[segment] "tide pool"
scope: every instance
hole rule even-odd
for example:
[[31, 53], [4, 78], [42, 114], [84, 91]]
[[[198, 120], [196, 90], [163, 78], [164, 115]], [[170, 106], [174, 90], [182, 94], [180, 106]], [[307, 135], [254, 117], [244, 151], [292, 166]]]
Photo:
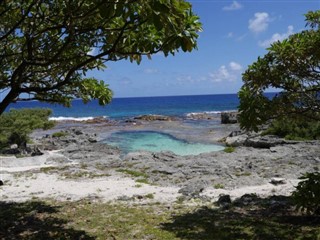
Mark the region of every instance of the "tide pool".
[[110, 137], [104, 140], [105, 143], [115, 146], [118, 146], [123, 152], [127, 153], [141, 150], [153, 152], [170, 151], [178, 155], [196, 155], [209, 152], [215, 151], [219, 151], [225, 148], [222, 146], [212, 144], [192, 143], [175, 138], [173, 136], [159, 132], [149, 131], [121, 131], [119, 132], [113, 133]]

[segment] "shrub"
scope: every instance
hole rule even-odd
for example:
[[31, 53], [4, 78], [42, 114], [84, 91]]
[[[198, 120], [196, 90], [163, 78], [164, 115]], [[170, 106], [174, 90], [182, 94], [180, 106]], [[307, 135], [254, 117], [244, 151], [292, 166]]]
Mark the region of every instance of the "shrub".
[[8, 112], [3, 113], [0, 117], [0, 148], [3, 148], [11, 144], [17, 144], [19, 148], [25, 148], [26, 144], [29, 139], [29, 135], [33, 130], [41, 128], [44, 129], [48, 129], [54, 126], [54, 122], [47, 120], [51, 113], [51, 109], [40, 109], [37, 108], [33, 109], [22, 109], [18, 110], [12, 109]]
[[298, 185], [292, 195], [293, 199], [294, 202], [297, 208], [310, 214], [320, 215], [320, 172], [315, 172], [313, 173], [307, 173], [301, 177], [299, 178], [303, 180], [298, 184]]
[[224, 150], [224, 152], [229, 153], [231, 153], [235, 151], [235, 148], [233, 147], [226, 147]]
[[215, 184], [214, 187], [216, 189], [223, 189], [224, 187], [224, 185], [219, 183], [217, 184]]
[[280, 118], [282, 119], [274, 120], [269, 127], [263, 134], [270, 134], [275, 135], [286, 138], [286, 139], [291, 140], [313, 140], [320, 139], [320, 122], [318, 121], [312, 121], [304, 119], [298, 119]]
[[54, 138], [58, 138], [63, 137], [68, 135], [68, 133], [63, 131], [59, 131], [61, 132], [56, 132], [52, 134], [53, 139]]

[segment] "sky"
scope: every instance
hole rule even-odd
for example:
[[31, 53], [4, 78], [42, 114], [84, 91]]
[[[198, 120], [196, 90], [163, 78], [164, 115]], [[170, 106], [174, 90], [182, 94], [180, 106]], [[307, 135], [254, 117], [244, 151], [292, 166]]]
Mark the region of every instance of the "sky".
[[114, 92], [114, 97], [136, 97], [217, 94], [237, 93], [242, 85], [241, 73], [260, 56], [264, 55], [272, 42], [286, 38], [291, 34], [299, 32], [305, 28], [305, 21], [304, 14], [311, 10], [320, 9], [320, 0], [271, 0], [267, 1], [251, 0], [245, 1], [199, 0], [189, 0], [192, 4], [194, 12], [199, 16], [203, 26], [203, 32], [199, 32], [198, 49], [190, 53], [179, 52], [174, 56], [165, 57], [160, 54], [153, 56], [152, 60], [144, 59], [140, 65], [126, 61], [121, 61], [107, 64], [108, 69], [103, 72], [94, 71], [90, 73], [97, 78], [104, 80]]

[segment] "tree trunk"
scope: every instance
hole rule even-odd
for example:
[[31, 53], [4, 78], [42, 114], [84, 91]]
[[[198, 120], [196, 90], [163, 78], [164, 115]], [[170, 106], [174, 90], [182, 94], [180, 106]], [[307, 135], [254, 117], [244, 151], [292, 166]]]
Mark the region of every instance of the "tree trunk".
[[19, 93], [16, 91], [12, 89], [10, 91], [3, 100], [4, 101], [0, 102], [0, 115], [4, 112], [9, 105], [9, 104], [13, 102], [15, 98], [19, 96]]

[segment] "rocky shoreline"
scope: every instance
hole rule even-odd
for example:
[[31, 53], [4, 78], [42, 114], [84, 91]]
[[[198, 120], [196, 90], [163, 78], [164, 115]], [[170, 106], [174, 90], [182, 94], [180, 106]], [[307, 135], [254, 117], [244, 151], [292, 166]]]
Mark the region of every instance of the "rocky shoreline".
[[[69, 122], [59, 123], [54, 129], [46, 131], [38, 131], [33, 134], [35, 146], [46, 153], [42, 156], [36, 156], [27, 158], [1, 157], [2, 167], [1, 171], [5, 184], [1, 189], [1, 198], [10, 200], [27, 199], [28, 193], [32, 197], [53, 197], [67, 200], [93, 196], [107, 200], [132, 199], [132, 196], [142, 194], [151, 191], [157, 201], [174, 201], [178, 198], [216, 200], [220, 194], [229, 194], [235, 197], [239, 197], [247, 193], [254, 193], [265, 195], [288, 195], [298, 182], [297, 178], [306, 172], [320, 171], [320, 141], [299, 142], [293, 141], [287, 141], [271, 136], [262, 137], [242, 133], [237, 124], [222, 125], [215, 119], [206, 119], [201, 124], [199, 119], [189, 121], [178, 119], [156, 119], [147, 117], [125, 122], [103, 121], [87, 123], [79, 123]], [[147, 130], [160, 131], [191, 142], [219, 143], [223, 140], [230, 146], [228, 150], [188, 156], [179, 156], [169, 152], [154, 153], [142, 151], [124, 154], [117, 148], [100, 142], [112, 133], [121, 130]], [[46, 194], [45, 188], [39, 190], [31, 184], [37, 184], [36, 179], [44, 178], [44, 174], [59, 187], [63, 188], [63, 182], [78, 185], [78, 189], [63, 191], [52, 186], [53, 190]], [[25, 186], [24, 182], [29, 173], [30, 177], [29, 187], [18, 193]], [[55, 132], [63, 132], [60, 137], [52, 137]], [[121, 192], [113, 193], [113, 189], [118, 187]], [[90, 185], [93, 189], [82, 190]], [[125, 186], [122, 180], [128, 181]]]

